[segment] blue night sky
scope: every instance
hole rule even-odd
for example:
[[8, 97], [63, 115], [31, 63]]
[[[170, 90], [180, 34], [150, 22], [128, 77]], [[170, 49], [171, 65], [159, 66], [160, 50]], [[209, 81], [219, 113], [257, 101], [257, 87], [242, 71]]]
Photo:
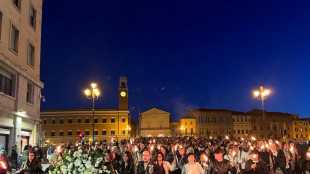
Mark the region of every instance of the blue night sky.
[[265, 102], [266, 111], [276, 111], [300, 114], [300, 117], [310, 117], [310, 59], [310, 1], [225, 1], [221, 0], [185, 1], [160, 0], [134, 1], [94, 0], [87, 1], [81, 0], [69, 1], [57, 0], [45, 0], [43, 4], [41, 63], [41, 80], [45, 85], [42, 93], [47, 101], [41, 105], [41, 109], [81, 108], [91, 108], [91, 101], [86, 99], [83, 93], [83, 89], [87, 88], [92, 81], [98, 82], [102, 94], [95, 107], [106, 108], [118, 108], [118, 80], [121, 75], [127, 76], [129, 89], [129, 106], [134, 108], [133, 117], [137, 119], [139, 108], [143, 112], [154, 107], [170, 112], [174, 119], [184, 116], [187, 108], [200, 108], [227, 109], [246, 112], [256, 108], [261, 109], [261, 102], [253, 97], [252, 91], [259, 88], [260, 83], [271, 90], [271, 94]]

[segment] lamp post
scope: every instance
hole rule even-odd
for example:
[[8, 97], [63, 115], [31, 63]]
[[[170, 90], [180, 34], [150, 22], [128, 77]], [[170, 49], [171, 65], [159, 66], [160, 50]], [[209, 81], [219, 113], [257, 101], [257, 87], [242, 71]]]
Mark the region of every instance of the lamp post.
[[97, 84], [95, 83], [91, 83], [91, 90], [89, 89], [85, 89], [84, 92], [88, 99], [91, 99], [93, 103], [92, 104], [92, 118], [93, 116], [92, 125], [92, 143], [94, 146], [94, 125], [95, 127], [94, 116], [95, 112], [94, 108], [95, 100], [97, 100], [100, 94], [100, 92], [98, 88], [97, 89]]
[[264, 104], [264, 100], [268, 98], [267, 97], [270, 93], [271, 92], [267, 89], [264, 89], [263, 85], [260, 85], [260, 91], [257, 90], [253, 91], [253, 94], [257, 99], [262, 101], [262, 105], [263, 119], [263, 125], [264, 135], [264, 139], [266, 139], [266, 135], [265, 122], [265, 115]]

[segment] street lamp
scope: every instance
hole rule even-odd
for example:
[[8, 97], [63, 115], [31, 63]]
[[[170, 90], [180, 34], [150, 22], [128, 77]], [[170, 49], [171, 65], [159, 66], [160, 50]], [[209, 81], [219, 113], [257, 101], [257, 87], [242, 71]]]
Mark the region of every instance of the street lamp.
[[260, 85], [260, 91], [256, 90], [257, 91], [253, 91], [253, 94], [257, 99], [262, 101], [262, 105], [263, 117], [263, 125], [264, 135], [264, 139], [266, 139], [266, 135], [265, 122], [265, 115], [264, 104], [264, 100], [268, 98], [267, 97], [270, 93], [271, 92], [267, 89], [264, 89], [263, 85]]
[[128, 135], [126, 136], [129, 136], [129, 133], [131, 129], [132, 128], [128, 125], [127, 126], [126, 128], [127, 132]]
[[84, 92], [88, 99], [92, 99], [93, 103], [92, 108], [92, 112], [93, 110], [92, 115], [93, 119], [92, 124], [92, 144], [94, 144], [94, 117], [95, 112], [94, 108], [95, 100], [97, 100], [100, 94], [100, 92], [98, 88], [97, 89], [97, 84], [95, 83], [91, 83], [91, 90], [89, 89], [85, 89]]

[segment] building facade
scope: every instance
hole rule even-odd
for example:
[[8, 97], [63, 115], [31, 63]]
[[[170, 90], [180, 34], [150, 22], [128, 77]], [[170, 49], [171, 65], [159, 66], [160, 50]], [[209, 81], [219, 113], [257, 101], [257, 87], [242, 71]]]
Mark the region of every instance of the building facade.
[[[57, 109], [53, 110], [41, 110], [41, 123], [40, 125], [43, 136], [42, 142], [46, 145], [53, 144], [66, 144], [71, 143], [76, 144], [80, 142], [80, 138], [79, 135], [80, 133], [84, 134], [86, 143], [90, 143], [92, 136], [92, 129], [93, 117], [91, 109]], [[118, 94], [119, 98], [119, 105], [117, 109], [95, 109], [94, 121], [95, 125], [94, 130], [94, 142], [105, 141], [111, 141], [125, 139], [129, 138], [132, 133], [132, 128], [134, 133], [136, 133], [137, 122], [133, 120], [132, 122], [133, 126], [131, 126], [130, 114], [128, 108], [126, 109], [126, 105], [128, 107], [128, 92], [127, 77], [121, 76], [119, 82]]]
[[30, 0], [26, 1], [18, 0], [4, 0], [0, 2], [0, 85], [1, 83], [0, 92], [0, 146], [8, 150], [8, 147], [16, 144], [19, 150], [27, 144], [37, 145], [41, 136], [38, 131], [38, 127], [40, 119], [40, 110], [41, 90], [44, 86], [40, 79], [40, 61], [41, 39], [42, 2], [42, 0]]
[[232, 111], [221, 109], [189, 109], [186, 117], [196, 118], [196, 131], [198, 136], [201, 137], [222, 137], [222, 138], [229, 133], [229, 131], [233, 130], [232, 115]]
[[232, 118], [233, 120], [233, 132], [232, 130], [233, 137], [238, 139], [250, 137], [251, 135], [252, 126], [251, 125], [251, 116], [246, 114], [247, 113], [239, 112], [233, 112]]
[[185, 118], [181, 118], [179, 121], [180, 129], [179, 127], [180, 131], [179, 129], [181, 135], [186, 136], [195, 136], [197, 135], [197, 131], [196, 124], [197, 126], [196, 119], [197, 118], [183, 117]]
[[[264, 130], [263, 125], [265, 125], [266, 126], [267, 138], [278, 139], [278, 140], [289, 139], [293, 139], [292, 135], [293, 133], [292, 125], [292, 121], [295, 119], [299, 119], [299, 115], [295, 114], [291, 114], [278, 112], [265, 112], [266, 123], [263, 123], [263, 114], [262, 110], [253, 110], [246, 113], [251, 116], [252, 134], [254, 136], [259, 139], [265, 138], [264, 137]], [[284, 136], [280, 135], [279, 131], [281, 128], [287, 130], [287, 135], [283, 137]]]
[[154, 108], [153, 108], [149, 110], [142, 113], [141, 112], [140, 121], [140, 136], [145, 137], [164, 137], [171, 136], [172, 133], [170, 129], [170, 113], [165, 111]]
[[292, 123], [292, 128], [293, 132], [292, 137], [294, 139], [304, 138], [303, 139], [308, 141], [309, 139], [310, 141], [309, 135], [310, 137], [309, 122], [307, 119], [300, 119], [298, 120], [293, 120]]

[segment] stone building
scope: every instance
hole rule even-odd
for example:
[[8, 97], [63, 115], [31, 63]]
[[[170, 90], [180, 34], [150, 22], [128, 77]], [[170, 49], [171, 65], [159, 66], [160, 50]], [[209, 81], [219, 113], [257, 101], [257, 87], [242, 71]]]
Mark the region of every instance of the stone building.
[[142, 113], [141, 112], [140, 121], [140, 136], [145, 137], [162, 137], [171, 136], [172, 134], [171, 130], [170, 129], [170, 113], [165, 111], [154, 108], [153, 108], [149, 110]]
[[[284, 138], [289, 139], [292, 139], [293, 132], [292, 125], [292, 121], [295, 119], [299, 119], [299, 115], [279, 112], [265, 112], [266, 121], [265, 126], [266, 126], [267, 138], [271, 138], [280, 140], [284, 139], [279, 133], [280, 128], [286, 129], [287, 130], [287, 134]], [[247, 115], [251, 116], [251, 118], [252, 132], [251, 130], [252, 135], [259, 139], [265, 138], [264, 137], [264, 131], [263, 124], [264, 126], [263, 119], [263, 114], [262, 110], [253, 110], [246, 113]]]
[[41, 90], [44, 86], [40, 79], [40, 67], [41, 33], [42, 7], [42, 0], [2, 0], [0, 3], [0, 85], [0, 146], [6, 149], [15, 144], [21, 149], [25, 144], [37, 145], [40, 138], [38, 131], [38, 126], [40, 119], [40, 108]]
[[[83, 133], [85, 136], [85, 141], [88, 142], [92, 139], [92, 109], [55, 109], [53, 110], [41, 110], [41, 130], [43, 133], [43, 141], [46, 145], [63, 143], [64, 144], [70, 143], [76, 144], [80, 142], [79, 133]], [[118, 108], [110, 109], [104, 109], [96, 108], [95, 111], [94, 121], [95, 123], [94, 133], [95, 135], [94, 140], [97, 141], [103, 140], [107, 141], [116, 140], [126, 139], [130, 137], [133, 131], [136, 135], [137, 122], [134, 120], [130, 120], [130, 114], [128, 108], [128, 93], [127, 78], [123, 76], [119, 80], [118, 97], [119, 95], [119, 104]]]
[[233, 111], [232, 113], [233, 125], [233, 129], [232, 133], [235, 139], [236, 138], [238, 139], [250, 137], [251, 135], [252, 126], [251, 125], [251, 116], [246, 114], [247, 113], [241, 112], [237, 112]]
[[309, 139], [310, 141], [310, 137], [309, 120], [305, 119], [299, 119], [297, 120], [293, 120], [292, 123], [292, 131], [293, 129], [292, 139], [296, 139], [303, 138], [303, 139], [308, 141]]
[[208, 136], [215, 137], [222, 137], [222, 138], [229, 133], [229, 131], [233, 130], [232, 113], [232, 111], [223, 109], [189, 109], [186, 117], [191, 117], [196, 119], [196, 131], [198, 136], [201, 137], [210, 137]]

